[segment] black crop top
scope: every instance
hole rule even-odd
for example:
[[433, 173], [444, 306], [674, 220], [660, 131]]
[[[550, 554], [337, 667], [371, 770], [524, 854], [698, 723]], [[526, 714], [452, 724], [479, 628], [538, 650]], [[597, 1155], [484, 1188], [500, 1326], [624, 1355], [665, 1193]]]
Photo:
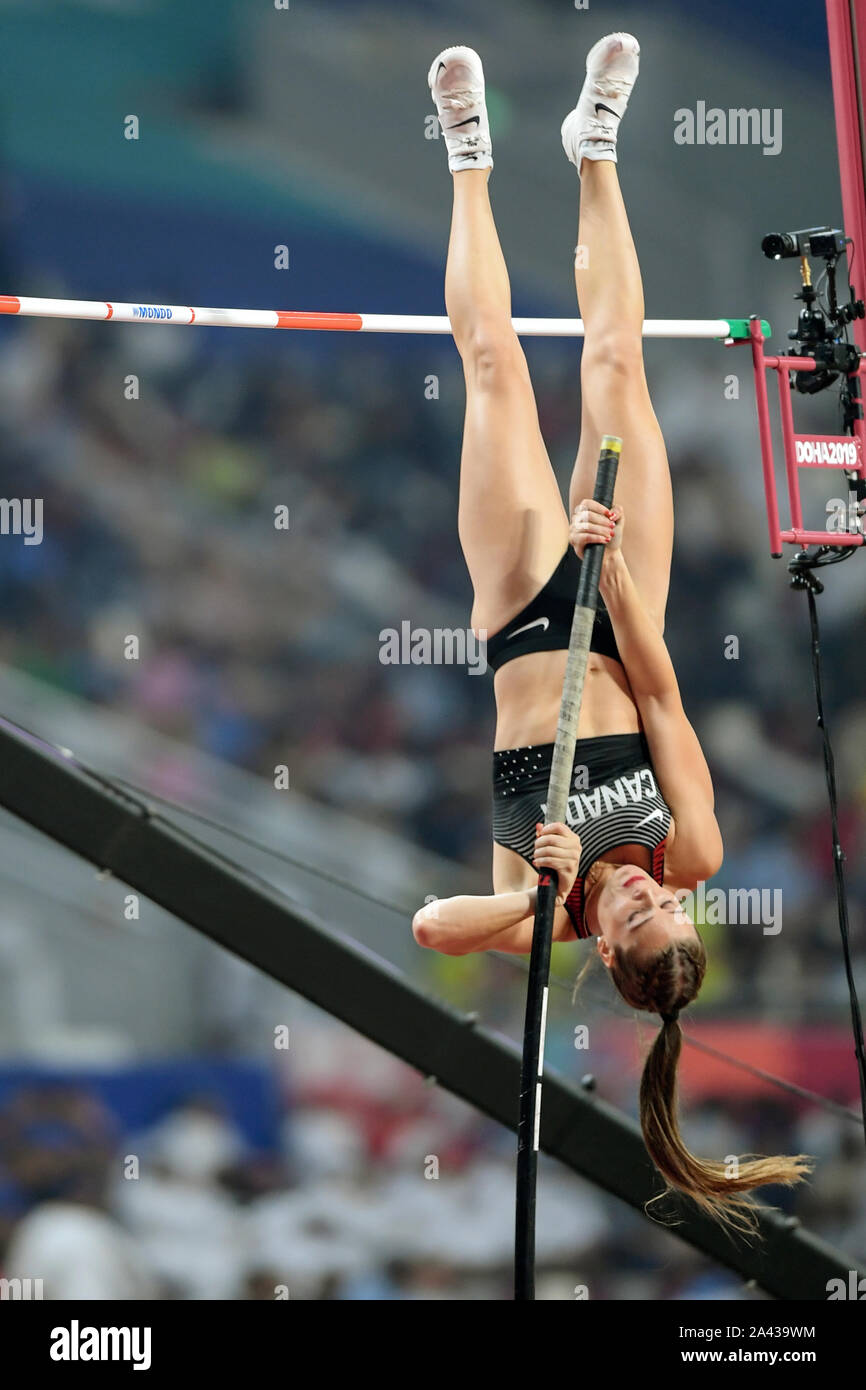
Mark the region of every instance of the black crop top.
[[[573, 549], [569, 546], [553, 575], [530, 603], [486, 642], [486, 663], [495, 671], [507, 662], [520, 656], [541, 651], [568, 649], [572, 625], [581, 563]], [[610, 617], [600, 597], [589, 649], [614, 660], [621, 661]]]

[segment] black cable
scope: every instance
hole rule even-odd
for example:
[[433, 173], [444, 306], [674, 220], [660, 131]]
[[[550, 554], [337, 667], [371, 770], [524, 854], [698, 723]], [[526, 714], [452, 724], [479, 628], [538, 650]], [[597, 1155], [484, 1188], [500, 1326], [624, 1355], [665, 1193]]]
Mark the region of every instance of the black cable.
[[732, 1057], [720, 1049], [688, 1035], [684, 1029], [683, 1037], [686, 1044], [708, 1055], [725, 1062], [750, 1075], [774, 1085], [792, 1095], [805, 1100], [810, 1100], [839, 1118], [844, 1119], [859, 1126], [861, 1122], [861, 1116], [858, 1112], [789, 1081], [777, 1077], [761, 1068]]
[[818, 565], [837, 562], [837, 557], [825, 556], [823, 546], [812, 557], [806, 552], [799, 552], [789, 566], [792, 587], [806, 589], [809, 611], [811, 642], [811, 663], [817, 711], [817, 723], [821, 732], [831, 825], [832, 855], [837, 908], [846, 978], [848, 986], [854, 1043], [854, 1053], [858, 1069], [864, 1137], [866, 1143], [866, 1045], [864, 1041], [862, 1020], [851, 958], [847, 893], [844, 875], [845, 855], [840, 842], [838, 819], [838, 800], [834, 758], [824, 709], [819, 625], [815, 595], [824, 589], [812, 571]]
[[[42, 747], [50, 750], [83, 772], [102, 787], [115, 795], [124, 795], [129, 803], [146, 818], [151, 818], [153, 813], [149, 802], [163, 800], [137, 788], [136, 795], [130, 795], [121, 779], [116, 779], [93, 769], [78, 759], [68, 750], [37, 735], [4, 716], [0, 716], [0, 723], [14, 729]], [[201, 840], [197, 840], [188, 830], [183, 832], [190, 844], [208, 852], [223, 865], [271, 893], [276, 893], [288, 903], [297, 906], [296, 900], [284, 889], [258, 872], [234, 860], [230, 856]]]
[[[227, 826], [200, 812], [115, 775], [111, 778], [102, 778], [108, 786], [115, 784], [153, 801], [193, 820], [277, 861], [311, 874], [321, 881], [346, 891], [374, 905], [411, 919], [415, 910], [385, 899], [360, 887], [355, 883], [264, 843], [235, 828]], [[101, 774], [95, 774], [88, 768], [92, 775], [101, 777]]]

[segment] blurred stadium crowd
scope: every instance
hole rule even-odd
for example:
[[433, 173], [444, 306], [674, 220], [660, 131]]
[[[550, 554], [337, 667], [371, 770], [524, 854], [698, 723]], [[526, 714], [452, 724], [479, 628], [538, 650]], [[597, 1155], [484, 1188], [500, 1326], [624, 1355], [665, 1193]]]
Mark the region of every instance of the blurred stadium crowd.
[[[115, 709], [272, 781], [275, 767], [287, 766], [293, 788], [409, 838], [488, 877], [492, 682], [462, 666], [381, 664], [380, 635], [402, 623], [466, 629], [471, 595], [456, 535], [456, 501], [463, 390], [454, 349], [407, 355], [340, 341], [324, 360], [292, 344], [230, 364], [210, 356], [202, 334], [115, 328], [43, 323], [6, 326], [0, 345], [0, 407], [11, 427], [0, 453], [6, 496], [45, 497], [44, 540], [0, 547], [0, 579], [5, 597], [0, 659], [88, 700]], [[720, 371], [707, 362], [702, 375], [693, 367], [684, 403], [682, 373], [659, 373], [655, 398], [672, 454], [678, 530], [666, 634], [689, 712], [713, 766], [727, 859], [713, 886], [781, 891], [782, 933], [748, 925], [710, 928], [718, 966], [714, 1000], [725, 1007], [774, 1016], [820, 1016], [844, 1000], [818, 740], [815, 733], [804, 604], [767, 560], [754, 457], [738, 450], [752, 403], [723, 400]], [[828, 695], [838, 758], [856, 948], [862, 950], [866, 857], [866, 707], [856, 683], [863, 594], [855, 590], [824, 610]], [[558, 476], [567, 480], [579, 429], [578, 353], [564, 346], [532, 357], [542, 430]], [[289, 528], [275, 529], [273, 510], [288, 507]], [[139, 637], [140, 657], [127, 660], [129, 634]], [[128, 399], [129, 378], [139, 378], [141, 399]]]
[[[367, 1070], [361, 1088], [334, 1080], [286, 1107], [272, 1148], [255, 1149], [221, 1100], [219, 1087], [181, 1097], [150, 1125], [127, 1135], [95, 1088], [44, 1081], [16, 1088], [0, 1110], [0, 1276], [8, 1280], [41, 1279], [38, 1296], [48, 1299], [205, 1300], [497, 1300], [511, 1297], [513, 1137], [442, 1094], [417, 1088], [406, 1070], [384, 1058]], [[673, 1236], [544, 1159], [540, 1176], [538, 1231], [539, 1297], [546, 1299], [750, 1299], [761, 1295], [675, 1240]], [[708, 1106], [691, 1126], [696, 1141], [728, 1152], [792, 1137], [822, 1158], [822, 1200], [800, 1203], [809, 1225], [857, 1256], [866, 1251], [866, 1202], [855, 1200], [860, 1162], [856, 1131], [843, 1142], [836, 1127], [814, 1119], [792, 1127], [782, 1110], [763, 1104], [744, 1108], [735, 1120]]]
[[[460, 865], [489, 891], [492, 680], [459, 666], [383, 665], [380, 634], [395, 627], [466, 629], [471, 595], [455, 527], [464, 390], [454, 345], [444, 341], [0, 320], [0, 493], [45, 500], [42, 544], [1, 537], [0, 669], [25, 673], [104, 712], [168, 736], [137, 782], [193, 808], [211, 810], [203, 775], [179, 751], [191, 746], [273, 788], [275, 767], [287, 767], [293, 791], [399, 836]], [[177, 1076], [138, 1075], [131, 1018], [100, 1017], [102, 1083], [64, 1049], [93, 999], [68, 964], [92, 924], [107, 991], [147, 951], [180, 992], [182, 946], [144, 926], [133, 944], [83, 896], [84, 934], [57, 928], [60, 870], [39, 911], [13, 900], [21, 832], [6, 837], [0, 948], [52, 977], [38, 1002], [22, 985], [20, 1012], [56, 1016], [57, 1034], [0, 1064], [0, 1279], [42, 1278], [45, 1298], [481, 1299], [510, 1297], [514, 1139], [380, 1051], [210, 946], [213, 972], [176, 1010], [186, 1016], [160, 1051]], [[3, 198], [0, 204], [0, 291], [17, 293], [439, 313], [446, 191], [442, 148], [425, 138], [425, 63], [450, 37], [449, 7], [341, 1], [282, 14], [241, 0], [213, 0], [201, 25], [191, 8], [157, 0], [135, 13], [70, 0], [4, 6]], [[647, 350], [650, 387], [670, 453], [678, 527], [666, 634], [687, 708], [710, 761], [727, 858], [712, 887], [781, 893], [781, 930], [756, 921], [700, 922], [712, 962], [694, 1015], [696, 1035], [827, 1098], [812, 1102], [686, 1048], [684, 1133], [696, 1153], [810, 1152], [819, 1166], [812, 1186], [766, 1195], [851, 1256], [866, 1260], [866, 1220], [859, 1127], [834, 1107], [857, 1105], [803, 600], [768, 556], [748, 355], [737, 347], [653, 343]], [[820, 8], [622, 5], [619, 23], [636, 30], [658, 74], [632, 132], [628, 193], [653, 315], [762, 311], [784, 342], [795, 283], [769, 277], [756, 249], [767, 228], [833, 218], [832, 118]], [[561, 158], [548, 100], [568, 98], [594, 16], [572, 7], [480, 2], [461, 6], [461, 23], [488, 59], [504, 149], [495, 191], [519, 312], [573, 313]], [[546, 1298], [721, 1299], [759, 1296], [620, 1203], [545, 1162], [539, 1187], [539, 1294]], [[862, 686], [865, 561], [833, 570], [821, 603], [827, 703], [836, 751], [855, 958], [861, 982], [866, 951], [866, 706]], [[643, 1037], [598, 979], [552, 1003], [547, 1055], [572, 1081], [590, 1066], [602, 1096], [634, 1115]], [[757, 89], [785, 109], [786, 148], [772, 169], [751, 150], [671, 150], [669, 106], [716, 93], [749, 105]], [[515, 1039], [521, 1033], [523, 986], [519, 963], [417, 953], [416, 979]], [[543, 435], [564, 488], [578, 443], [580, 345], [563, 340], [527, 344]], [[278, 993], [306, 1045], [278, 1066], [262, 1042]], [[374, 101], [385, 103], [388, 129], [416, 133], [387, 143], [355, 138]], [[802, 429], [832, 430], [830, 397], [797, 404]], [[142, 110], [144, 140], [121, 139], [117, 113]], [[827, 473], [810, 493], [813, 517], [843, 485]], [[570, 984], [581, 948], [555, 947], [554, 969]], [[592, 1053], [574, 1052], [573, 1025], [592, 1017]], [[412, 78], [383, 84], [377, 56], [386, 34], [391, 68]], [[274, 272], [273, 246], [290, 240], [292, 275]], [[385, 913], [363, 943], [389, 956]], [[68, 737], [61, 717], [34, 722], [46, 740]], [[182, 1069], [203, 1059], [214, 1074], [193, 1084]], [[326, 839], [311, 869], [329, 869]], [[103, 771], [115, 770], [107, 734]]]

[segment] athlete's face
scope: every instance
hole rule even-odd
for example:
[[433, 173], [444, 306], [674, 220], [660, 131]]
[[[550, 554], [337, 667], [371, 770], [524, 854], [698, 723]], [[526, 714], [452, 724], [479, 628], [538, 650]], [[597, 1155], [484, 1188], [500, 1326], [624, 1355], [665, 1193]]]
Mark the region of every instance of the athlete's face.
[[697, 936], [694, 926], [669, 888], [659, 885], [645, 872], [632, 865], [622, 865], [607, 877], [594, 901], [594, 913], [599, 934], [598, 949], [606, 965], [613, 961], [615, 947], [637, 951], [638, 958], [645, 952], [650, 956], [669, 946], [679, 939], [691, 939]]

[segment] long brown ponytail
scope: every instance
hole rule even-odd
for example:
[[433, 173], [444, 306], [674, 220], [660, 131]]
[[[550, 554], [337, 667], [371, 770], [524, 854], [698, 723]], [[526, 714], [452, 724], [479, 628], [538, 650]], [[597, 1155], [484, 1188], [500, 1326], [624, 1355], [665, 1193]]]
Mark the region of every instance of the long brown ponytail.
[[765, 1184], [791, 1186], [802, 1180], [812, 1168], [806, 1155], [749, 1158], [728, 1165], [696, 1157], [687, 1149], [680, 1132], [678, 1118], [677, 1075], [683, 1036], [678, 1020], [679, 1011], [698, 994], [706, 966], [704, 945], [697, 936], [672, 944], [638, 967], [623, 948], [616, 948], [609, 972], [622, 997], [633, 1007], [662, 1014], [662, 1026], [646, 1059], [640, 1085], [640, 1122], [648, 1153], [669, 1186], [689, 1196], [700, 1208], [727, 1227], [744, 1233], [755, 1230], [755, 1206], [742, 1195]]

